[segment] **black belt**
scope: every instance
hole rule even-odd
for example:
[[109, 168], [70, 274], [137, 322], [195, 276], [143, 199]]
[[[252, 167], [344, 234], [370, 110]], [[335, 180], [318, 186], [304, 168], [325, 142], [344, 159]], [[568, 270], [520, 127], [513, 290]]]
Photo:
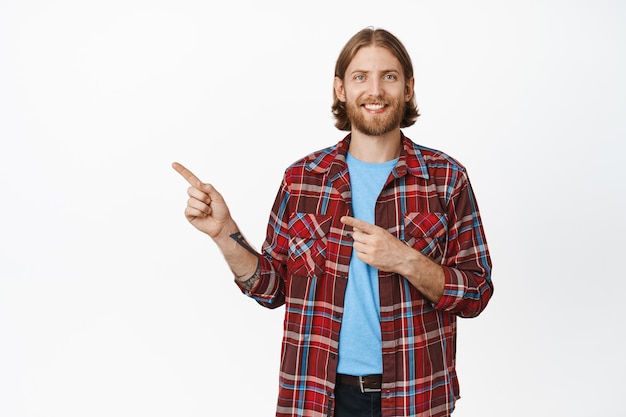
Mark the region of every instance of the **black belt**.
[[343, 374], [337, 374], [337, 383], [345, 385], [355, 386], [359, 387], [362, 393], [381, 392], [382, 382], [382, 375], [379, 374], [362, 376], [355, 376]]

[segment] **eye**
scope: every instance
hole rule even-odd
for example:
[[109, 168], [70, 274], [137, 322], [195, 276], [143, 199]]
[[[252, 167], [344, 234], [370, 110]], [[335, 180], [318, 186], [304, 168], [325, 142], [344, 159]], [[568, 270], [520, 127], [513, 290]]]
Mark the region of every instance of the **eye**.
[[355, 74], [353, 78], [354, 78], [355, 81], [360, 82], [364, 81], [365, 80], [365, 76], [362, 74]]
[[392, 73], [388, 73], [390, 74], [386, 74], [383, 78], [387, 81], [396, 81], [397, 79], [397, 75]]

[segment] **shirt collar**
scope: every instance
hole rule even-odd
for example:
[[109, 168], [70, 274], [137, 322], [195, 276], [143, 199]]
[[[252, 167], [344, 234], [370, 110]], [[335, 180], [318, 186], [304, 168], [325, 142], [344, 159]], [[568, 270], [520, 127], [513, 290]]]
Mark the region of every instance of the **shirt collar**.
[[[315, 159], [312, 159], [307, 166], [307, 170], [317, 173], [323, 173], [327, 172], [332, 176], [340, 173], [347, 168], [346, 159], [348, 151], [351, 135], [347, 134], [336, 146], [328, 148], [320, 152]], [[426, 179], [429, 179], [428, 169], [418, 145], [413, 142], [401, 132], [401, 138], [403, 147], [398, 161], [392, 173], [397, 179], [407, 174]]]

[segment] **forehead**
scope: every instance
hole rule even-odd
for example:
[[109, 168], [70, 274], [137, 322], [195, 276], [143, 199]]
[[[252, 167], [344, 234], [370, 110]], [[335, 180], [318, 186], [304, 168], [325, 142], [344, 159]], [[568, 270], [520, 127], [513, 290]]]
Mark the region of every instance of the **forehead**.
[[402, 73], [402, 67], [398, 59], [394, 55], [393, 53], [386, 48], [378, 46], [367, 46], [359, 49], [348, 66], [347, 73], [358, 71], [384, 71], [395, 70]]

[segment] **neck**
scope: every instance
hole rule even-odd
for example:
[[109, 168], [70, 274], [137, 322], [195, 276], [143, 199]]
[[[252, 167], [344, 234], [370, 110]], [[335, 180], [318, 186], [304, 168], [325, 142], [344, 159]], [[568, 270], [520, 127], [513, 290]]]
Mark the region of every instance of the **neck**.
[[370, 136], [354, 129], [351, 133], [351, 139], [349, 147], [350, 154], [355, 158], [361, 161], [371, 163], [380, 163], [392, 160], [399, 157], [402, 149], [400, 128], [399, 128], [380, 136]]

